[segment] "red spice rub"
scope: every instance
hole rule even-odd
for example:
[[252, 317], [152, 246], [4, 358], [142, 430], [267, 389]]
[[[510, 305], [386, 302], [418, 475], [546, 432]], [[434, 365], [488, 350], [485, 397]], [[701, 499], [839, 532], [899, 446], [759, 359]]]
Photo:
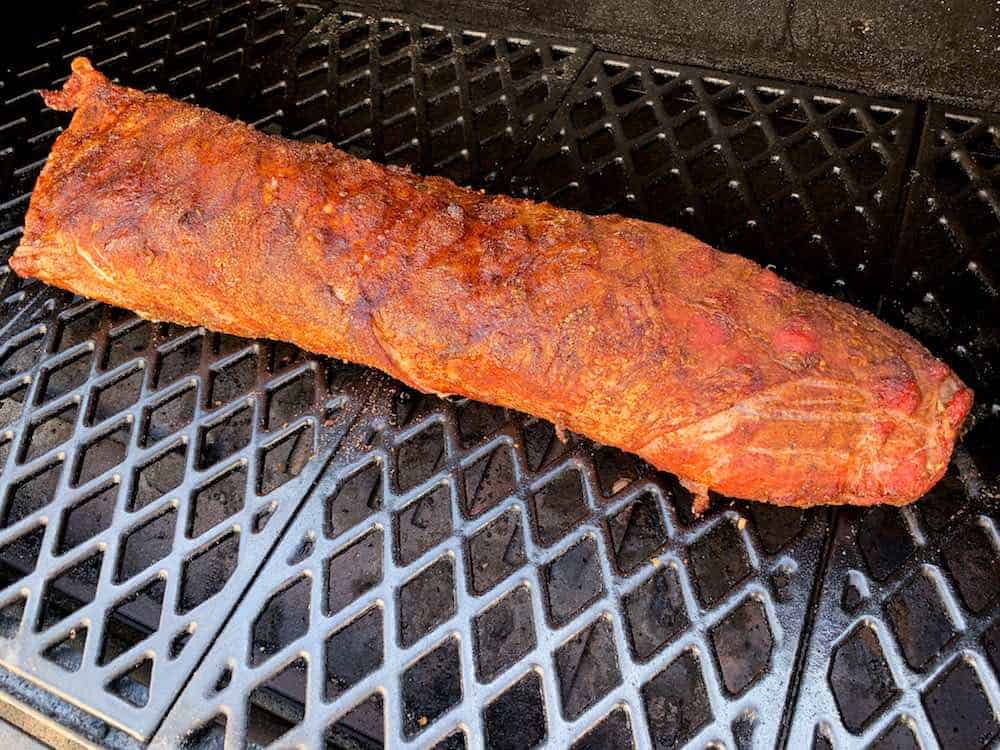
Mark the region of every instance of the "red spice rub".
[[32, 197], [22, 242], [10, 262], [15, 271], [156, 318], [234, 333], [288, 340], [310, 350], [376, 367], [423, 391], [458, 394], [518, 409], [639, 455], [698, 489], [789, 505], [907, 503], [924, 494], [944, 473], [960, 426], [972, 404], [972, 392], [917, 342], [860, 310], [796, 287], [744, 258], [719, 252], [675, 229], [617, 216], [592, 217], [540, 203], [480, 194], [441, 179], [356, 159], [328, 145], [299, 143], [268, 136], [207, 110], [112, 84], [82, 58], [62, 91], [44, 94], [51, 107], [76, 111], [70, 127], [58, 138]]

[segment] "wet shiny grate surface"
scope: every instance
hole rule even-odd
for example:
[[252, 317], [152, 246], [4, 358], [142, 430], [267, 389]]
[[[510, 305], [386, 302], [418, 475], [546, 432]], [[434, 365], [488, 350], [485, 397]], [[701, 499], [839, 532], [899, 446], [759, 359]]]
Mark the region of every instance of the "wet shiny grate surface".
[[[324, 3], [208, 2], [186, 4], [105, 2], [80, 7], [22, 68], [3, 71], [0, 134], [0, 240], [10, 252], [35, 177], [65, 118], [43, 109], [30, 90], [57, 83], [73, 53], [84, 53], [127, 83], [166, 90], [291, 137], [335, 142], [354, 153], [595, 212], [615, 210], [683, 226], [703, 238], [771, 264], [804, 284], [882, 311], [955, 362], [981, 395], [978, 419], [949, 479], [913, 509], [803, 513], [723, 500], [703, 519], [689, 516], [690, 497], [673, 480], [628, 455], [555, 432], [552, 425], [480, 404], [421, 396], [377, 374], [311, 357], [289, 347], [162, 325], [2, 275], [0, 292], [0, 460], [0, 659], [4, 687], [94, 741], [124, 747], [137, 741], [89, 716], [103, 717], [156, 746], [492, 747], [725, 747], [974, 746], [998, 735], [997, 533], [989, 499], [997, 474], [991, 451], [992, 336], [966, 324], [968, 299], [992, 311], [991, 222], [997, 217], [995, 117], [930, 109], [918, 154], [915, 105], [609, 55], [582, 45]], [[906, 160], [916, 155], [920, 178], [904, 191]], [[903, 202], [907, 207], [898, 257], [895, 236]]]
[[[250, 342], [140, 321], [131, 314], [55, 293], [41, 295], [24, 336], [37, 337], [37, 356], [8, 377], [19, 386], [4, 396], [4, 411], [17, 416], [8, 421], [0, 554], [3, 576], [4, 641], [0, 645], [0, 658], [9, 668], [46, 683], [81, 704], [138, 734], [150, 730], [167, 706], [200, 652], [212, 640], [212, 623], [228, 611], [259, 565], [253, 549], [270, 545], [315, 480], [323, 462], [316, 457], [332, 452], [367, 392], [362, 371], [307, 358], [280, 345]], [[294, 415], [281, 413], [273, 396], [296, 378], [310, 381], [313, 394]], [[229, 383], [234, 366], [246, 358], [255, 361], [251, 371], [224, 401], [203, 387], [208, 372]], [[74, 342], [64, 334], [84, 317], [94, 321], [88, 338]], [[119, 362], [113, 354], [123, 336], [133, 339]], [[68, 368], [80, 368], [86, 377], [65, 379], [57, 375]], [[183, 350], [183, 365], [173, 360]]]
[[[824, 738], [836, 745], [875, 741], [883, 735], [909, 738], [903, 746], [992, 747], [1000, 733], [1000, 720], [995, 699], [997, 694], [995, 624], [998, 607], [996, 567], [1000, 559], [994, 509], [984, 509], [966, 497], [957, 481], [947, 481], [931, 497], [904, 511], [842, 512], [835, 529], [831, 566], [824, 581], [816, 623], [806, 662], [806, 674], [826, 674], [827, 679], [812, 686], [809, 701], [801, 701], [794, 718], [790, 743], [807, 743]], [[867, 547], [862, 532], [874, 533], [875, 545]]]

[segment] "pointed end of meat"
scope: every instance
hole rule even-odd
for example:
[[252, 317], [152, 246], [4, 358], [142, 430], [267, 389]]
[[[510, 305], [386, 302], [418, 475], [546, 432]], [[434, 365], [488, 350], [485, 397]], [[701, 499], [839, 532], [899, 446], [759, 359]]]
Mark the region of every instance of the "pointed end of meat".
[[72, 73], [61, 90], [40, 90], [41, 95], [48, 106], [54, 109], [62, 111], [71, 111], [77, 109], [94, 90], [108, 83], [108, 79], [101, 73], [95, 69], [87, 57], [76, 57], [71, 64]]
[[37, 271], [37, 265], [34, 261], [34, 256], [30, 249], [22, 244], [9, 259], [8, 264], [11, 269], [19, 276], [23, 278], [32, 277], [36, 275]]
[[8, 260], [8, 265], [20, 278], [35, 278], [48, 283], [53, 283], [53, 278], [58, 279], [60, 273], [72, 274], [72, 269], [65, 264], [65, 254], [57, 247], [47, 244], [22, 241]]

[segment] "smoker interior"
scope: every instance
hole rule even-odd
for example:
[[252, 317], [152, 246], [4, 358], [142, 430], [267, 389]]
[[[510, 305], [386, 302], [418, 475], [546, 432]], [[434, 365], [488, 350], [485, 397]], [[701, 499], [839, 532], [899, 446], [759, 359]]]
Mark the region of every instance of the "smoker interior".
[[73, 55], [83, 54], [124, 83], [188, 99], [289, 137], [333, 142], [357, 155], [451, 177], [463, 183], [599, 213], [614, 211], [677, 225], [721, 247], [772, 265], [792, 280], [872, 310], [918, 337], [977, 389], [977, 410], [946, 479], [910, 508], [790, 510], [718, 498], [709, 514], [696, 519], [678, 482], [632, 457], [571, 435], [564, 443], [549, 424], [483, 404], [420, 395], [377, 373], [310, 355], [289, 346], [155, 323], [3, 273], [0, 323], [0, 713], [62, 742], [72, 736], [110, 747], [487, 747], [793, 747], [967, 748], [994, 745], [1000, 736], [1000, 538], [997, 531], [998, 303], [995, 254], [1000, 232], [1000, 116], [926, 101], [886, 99], [611, 53], [572, 37], [493, 28], [488, 11], [472, 24], [356, 6], [262, 0], [143, 3], [107, 0], [35, 20], [0, 78], [0, 247], [7, 256], [16, 245], [32, 185], [67, 115], [45, 110], [34, 90], [60, 85]]

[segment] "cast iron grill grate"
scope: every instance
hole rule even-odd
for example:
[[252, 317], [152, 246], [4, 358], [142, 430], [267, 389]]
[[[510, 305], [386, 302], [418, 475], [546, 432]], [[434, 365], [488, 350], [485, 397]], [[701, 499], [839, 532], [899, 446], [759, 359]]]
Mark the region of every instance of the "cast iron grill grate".
[[567, 103], [556, 114], [515, 184], [523, 193], [594, 213], [614, 211], [678, 226], [722, 248], [747, 255], [810, 287], [826, 291], [853, 303], [873, 307], [885, 287], [892, 258], [892, 235], [907, 153], [912, 137], [916, 111], [910, 105], [694, 68], [656, 64], [632, 58], [597, 55], [591, 61]]
[[997, 685], [997, 566], [1000, 561], [994, 511], [986, 513], [967, 498], [958, 477], [949, 477], [929, 496], [912, 509], [843, 512], [835, 526], [831, 564], [823, 583], [816, 628], [807, 652], [806, 673], [818, 676], [809, 701], [801, 701], [795, 715], [789, 744], [823, 740], [837, 747], [847, 744], [888, 743], [891, 735], [900, 746], [958, 748], [993, 746], [1000, 731], [996, 705]]
[[[597, 212], [616, 210], [680, 225], [721, 246], [747, 253], [804, 283], [872, 308], [877, 304], [957, 364], [980, 392], [980, 417], [945, 484], [911, 511], [806, 513], [724, 501], [704, 519], [691, 519], [687, 494], [673, 480], [630, 457], [571, 436], [564, 444], [550, 425], [482, 405], [420, 396], [383, 377], [276, 345], [160, 325], [4, 275], [0, 299], [0, 460], [0, 655], [5, 689], [25, 700], [35, 696], [21, 674], [66, 700], [41, 699], [49, 712], [93, 740], [124, 747], [130, 738], [86, 717], [100, 715], [157, 746], [274, 745], [487, 747], [771, 746], [784, 737], [792, 747], [920, 742], [956, 746], [996, 735], [995, 528], [979, 500], [997, 473], [991, 450], [992, 339], [962, 322], [970, 303], [991, 311], [996, 179], [995, 117], [930, 109], [896, 266], [894, 236], [918, 109], [912, 105], [598, 53], [583, 45], [319, 3], [165, 2], [102, 2], [80, 7], [0, 85], [0, 242], [11, 251], [34, 178], [65, 119], [44, 109], [31, 90], [59, 83], [73, 54], [84, 54], [128, 84], [165, 90], [292, 137], [332, 141], [357, 154]], [[949, 222], [926, 262], [923, 233]]]
[[[365, 377], [279, 345], [251, 342], [141, 321], [127, 313], [55, 293], [40, 308], [48, 312], [22, 334], [38, 345], [36, 358], [6, 375], [13, 387], [0, 400], [8, 419], [0, 539], [0, 567], [5, 585], [0, 608], [4, 625], [0, 656], [6, 667], [40, 680], [70, 699], [139, 735], [151, 731], [213, 635], [213, 625], [230, 609], [260, 562], [252, 549], [270, 546], [315, 479], [323, 462], [315, 457], [331, 452], [365, 396]], [[282, 398], [291, 388], [309, 394], [293, 403]]]
[[919, 154], [918, 176], [910, 193], [901, 245], [901, 259], [885, 308], [887, 315], [910, 330], [977, 388], [976, 419], [964, 442], [982, 490], [995, 497], [999, 490], [1000, 467], [996, 447], [1000, 394], [1000, 306], [997, 251], [1000, 239], [1000, 119], [994, 114], [956, 111], [933, 105], [929, 110]]
[[[475, 403], [442, 401], [393, 385], [378, 400], [373, 421], [356, 423], [335, 470], [329, 471], [288, 532], [221, 635], [220, 644], [199, 668], [153, 742], [167, 747], [186, 738], [196, 747], [208, 737], [235, 743], [248, 734], [283, 746], [346, 742], [427, 747], [444, 741], [487, 747], [530, 747], [543, 740], [562, 747], [594, 731], [665, 748], [713, 740], [732, 745], [737, 736], [775, 737], [803, 622], [801, 614], [815, 575], [826, 524], [822, 514], [731, 506], [693, 523], [686, 510], [691, 500], [674, 481], [625, 456], [572, 437], [564, 445], [546, 423]], [[271, 693], [269, 714], [263, 714], [261, 695]]]
[[997, 267], [998, 214], [997, 167], [1000, 162], [996, 115], [948, 110], [930, 106], [916, 164], [918, 173], [909, 195], [898, 267], [883, 310], [947, 360], [978, 390], [975, 418], [944, 480], [916, 506], [902, 510], [844, 511], [835, 525], [832, 551], [804, 668], [806, 674], [826, 674], [827, 678], [797, 710], [790, 739], [792, 747], [816, 737], [832, 746], [873, 741], [880, 746], [961, 748], [995, 746], [1000, 732], [1000, 650], [1000, 603], [997, 486], [1000, 466], [996, 459], [998, 377], [996, 371], [998, 306], [994, 285]]
[[280, 69], [276, 67], [262, 83], [256, 123], [264, 129], [293, 137], [333, 142], [357, 156], [414, 167], [420, 171], [441, 174], [461, 182], [488, 185], [496, 181], [501, 170], [526, 153], [537, 131], [578, 73], [590, 49], [585, 45], [571, 45], [536, 39], [499, 36], [478, 30], [432, 23], [408, 15], [375, 18], [360, 10], [343, 9], [325, 16], [294, 49]]

